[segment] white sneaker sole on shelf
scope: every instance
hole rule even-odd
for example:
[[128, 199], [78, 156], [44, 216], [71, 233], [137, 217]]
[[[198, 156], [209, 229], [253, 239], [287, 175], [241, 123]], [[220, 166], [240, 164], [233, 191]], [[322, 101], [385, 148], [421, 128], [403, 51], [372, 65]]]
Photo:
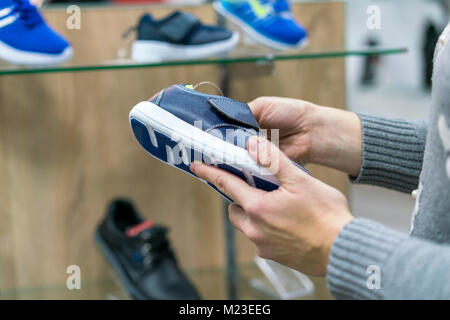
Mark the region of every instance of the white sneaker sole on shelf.
[[70, 59], [73, 55], [73, 51], [72, 47], [67, 47], [62, 53], [58, 54], [50, 54], [27, 51], [20, 50], [10, 46], [0, 40], [0, 58], [8, 62], [13, 64], [26, 65], [40, 65], [44, 66], [49, 65], [55, 65], [63, 63]]
[[[242, 173], [246, 178], [248, 184], [255, 187], [255, 181], [266, 181], [272, 184], [279, 185], [279, 180], [266, 168], [260, 166], [251, 158], [246, 150], [235, 145], [225, 141], [183, 121], [169, 112], [150, 102], [146, 101], [138, 103], [131, 111], [129, 117], [131, 123], [133, 119], [138, 121], [145, 126], [151, 144], [151, 148], [156, 148], [159, 150], [163, 148], [167, 149], [167, 162], [152, 153], [140, 142], [149, 154], [170, 165], [177, 167], [168, 159], [173, 159], [173, 149], [162, 143], [158, 140], [156, 133], [161, 134], [172, 141], [176, 141], [177, 145], [182, 147], [177, 149], [181, 155], [182, 161], [187, 167], [193, 159], [189, 159], [192, 150], [201, 154], [204, 158], [213, 159], [214, 165], [225, 164]], [[186, 170], [176, 167], [181, 170], [186, 171]]]
[[232, 37], [228, 39], [207, 44], [191, 45], [178, 45], [160, 41], [146, 40], [135, 40], [132, 45], [131, 57], [134, 61], [141, 62], [157, 62], [183, 60], [191, 60], [205, 58], [229, 52], [239, 44], [239, 33], [234, 33]]
[[238, 26], [255, 40], [260, 43], [268, 47], [279, 50], [299, 49], [299, 50], [303, 49], [307, 47], [309, 43], [309, 39], [307, 38], [302, 39], [298, 44], [292, 45], [276, 41], [267, 37], [256, 31], [240, 18], [233, 14], [229, 12], [224, 8], [220, 2], [216, 1], [212, 4], [217, 13], [228, 19]]

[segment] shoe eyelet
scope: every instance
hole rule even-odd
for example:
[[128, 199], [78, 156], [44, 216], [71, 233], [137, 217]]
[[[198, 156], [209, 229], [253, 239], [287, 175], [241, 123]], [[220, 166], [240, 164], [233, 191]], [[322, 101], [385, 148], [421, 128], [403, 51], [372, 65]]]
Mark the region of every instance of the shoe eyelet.
[[149, 267], [151, 266], [153, 262], [153, 258], [150, 256], [146, 256], [143, 261], [144, 266]]
[[152, 248], [151, 244], [147, 243], [145, 243], [141, 248], [141, 254], [146, 255]]
[[149, 232], [145, 231], [143, 232], [142, 232], [140, 237], [142, 238], [140, 239], [146, 240], [150, 239], [151, 235]]

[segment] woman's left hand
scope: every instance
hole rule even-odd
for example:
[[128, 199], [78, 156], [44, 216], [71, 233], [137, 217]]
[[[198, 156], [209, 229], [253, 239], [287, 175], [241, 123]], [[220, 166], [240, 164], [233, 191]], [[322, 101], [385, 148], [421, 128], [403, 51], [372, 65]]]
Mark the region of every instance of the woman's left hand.
[[343, 226], [353, 219], [345, 196], [339, 191], [312, 177], [297, 167], [274, 145], [265, 139], [256, 136], [249, 139], [248, 146], [249, 154], [260, 165], [270, 169], [278, 178], [281, 184], [276, 191], [267, 192], [251, 187], [241, 179], [225, 171], [206, 164], [191, 164], [191, 170], [199, 177], [213, 184], [222, 192], [231, 198], [235, 202], [229, 205], [229, 218], [232, 224], [241, 231], [256, 245], [259, 256], [276, 261], [287, 266], [313, 276], [325, 276], [332, 244]]

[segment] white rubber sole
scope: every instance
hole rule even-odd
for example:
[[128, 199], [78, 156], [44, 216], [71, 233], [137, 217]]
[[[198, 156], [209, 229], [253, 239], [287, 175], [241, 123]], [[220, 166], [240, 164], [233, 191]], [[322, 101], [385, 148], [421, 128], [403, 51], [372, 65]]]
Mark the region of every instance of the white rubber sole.
[[218, 0], [213, 3], [214, 10], [224, 17], [228, 19], [245, 31], [245, 32], [255, 40], [260, 43], [271, 48], [279, 50], [284, 50], [297, 49], [301, 50], [307, 47], [309, 43], [309, 38], [302, 39], [299, 43], [295, 45], [291, 45], [273, 40], [257, 32], [246, 23], [240, 18], [227, 11]]
[[[146, 126], [152, 145], [158, 147], [155, 131], [160, 133], [172, 139], [185, 148], [193, 149], [209, 159], [213, 159], [214, 164], [225, 164], [242, 171], [250, 185], [254, 187], [254, 176], [280, 186], [278, 178], [271, 173], [268, 169], [260, 166], [251, 158], [246, 150], [225, 141], [187, 123], [151, 102], [145, 101], [134, 106], [129, 115], [130, 123], [132, 119], [136, 119]], [[184, 157], [183, 162], [189, 162]], [[164, 162], [175, 167], [172, 163]], [[189, 163], [184, 164], [189, 165]]]
[[234, 33], [230, 39], [207, 44], [193, 45], [180, 45], [172, 44], [160, 41], [144, 40], [135, 40], [132, 45], [131, 56], [132, 59], [138, 62], [157, 62], [166, 61], [187, 60], [191, 60], [205, 58], [229, 52], [237, 46], [239, 42], [239, 33]]
[[1, 41], [0, 42], [0, 58], [8, 62], [13, 64], [28, 65], [54, 65], [63, 63], [70, 59], [73, 54], [73, 50], [71, 46], [67, 48], [60, 54], [48, 54], [25, 51], [14, 48]]

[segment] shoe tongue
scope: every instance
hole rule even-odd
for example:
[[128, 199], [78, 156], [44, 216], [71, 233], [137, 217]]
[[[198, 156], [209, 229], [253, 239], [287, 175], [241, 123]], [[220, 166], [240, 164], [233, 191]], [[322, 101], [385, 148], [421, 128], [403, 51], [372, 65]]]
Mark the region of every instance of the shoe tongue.
[[144, 231], [150, 229], [154, 225], [153, 221], [149, 220], [146, 220], [134, 226], [127, 229], [125, 233], [127, 237], [134, 237], [138, 235]]
[[44, 20], [40, 14], [38, 8], [28, 0], [13, 0], [13, 1], [16, 5], [16, 9], [20, 14], [21, 19], [23, 20], [25, 24], [28, 28], [32, 28], [44, 22]]
[[275, 0], [273, 7], [276, 13], [290, 13], [290, 5], [288, 1], [286, 0]]

